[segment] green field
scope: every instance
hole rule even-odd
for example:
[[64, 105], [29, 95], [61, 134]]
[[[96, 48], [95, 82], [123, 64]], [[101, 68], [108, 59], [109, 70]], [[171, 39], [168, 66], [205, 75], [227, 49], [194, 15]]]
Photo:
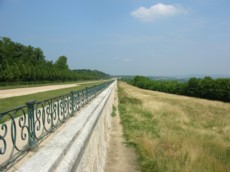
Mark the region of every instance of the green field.
[[124, 129], [124, 135], [127, 141], [128, 145], [134, 146], [137, 152], [141, 170], [146, 172], [159, 171], [165, 172], [166, 171], [187, 171], [203, 172], [216, 171], [229, 171], [230, 167], [230, 104], [217, 101], [211, 101], [202, 99], [186, 97], [140, 89], [122, 82], [120, 82], [118, 91], [119, 97], [119, 109]]
[[70, 93], [72, 91], [78, 90], [82, 89], [86, 87], [89, 87], [100, 84], [100, 83], [105, 82], [103, 81], [101, 82], [99, 82], [82, 84], [79, 86], [68, 88], [61, 89], [49, 91], [37, 93], [36, 94], [32, 94], [23, 96], [13, 97], [8, 98], [0, 99], [0, 112], [6, 111], [11, 109], [16, 108], [16, 107], [25, 105], [25, 103], [31, 100], [41, 101], [44, 100], [54, 97], [55, 97], [66, 94]]

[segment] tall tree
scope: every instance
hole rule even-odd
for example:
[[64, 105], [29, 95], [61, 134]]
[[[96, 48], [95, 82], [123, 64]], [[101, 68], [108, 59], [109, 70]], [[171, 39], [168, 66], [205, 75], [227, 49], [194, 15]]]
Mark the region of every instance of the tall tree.
[[65, 56], [60, 56], [57, 61], [56, 61], [54, 65], [56, 66], [54, 67], [58, 67], [56, 68], [63, 70], [68, 70], [69, 68], [67, 62], [67, 57]]

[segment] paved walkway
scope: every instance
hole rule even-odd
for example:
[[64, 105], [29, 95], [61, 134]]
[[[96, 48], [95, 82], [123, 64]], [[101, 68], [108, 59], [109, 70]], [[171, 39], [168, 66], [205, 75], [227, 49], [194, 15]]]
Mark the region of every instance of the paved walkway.
[[57, 90], [58, 89], [74, 87], [78, 85], [79, 84], [66, 84], [64, 85], [56, 85], [46, 86], [34, 87], [24, 88], [10, 89], [4, 90], [0, 90], [0, 99], [12, 97], [21, 96], [31, 94], [42, 92], [53, 90]]

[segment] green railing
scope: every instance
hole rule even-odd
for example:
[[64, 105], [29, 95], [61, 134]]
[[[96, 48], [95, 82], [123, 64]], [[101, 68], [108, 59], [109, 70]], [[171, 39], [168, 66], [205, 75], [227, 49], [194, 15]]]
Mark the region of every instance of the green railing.
[[1, 113], [0, 114], [0, 172], [16, 163], [19, 158], [23, 157], [28, 150], [35, 149], [38, 144], [47, 136], [54, 131], [71, 117], [75, 115], [77, 111], [78, 111], [94, 98], [104, 89], [108, 87], [113, 81], [111, 81], [95, 86], [76, 91], [73, 91], [68, 94], [53, 98], [38, 102], [34, 101], [27, 102], [25, 106], [23, 106]]

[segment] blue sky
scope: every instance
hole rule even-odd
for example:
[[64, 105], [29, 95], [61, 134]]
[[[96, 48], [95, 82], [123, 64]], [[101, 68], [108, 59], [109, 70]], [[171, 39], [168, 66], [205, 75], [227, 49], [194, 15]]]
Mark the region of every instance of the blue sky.
[[163, 0], [159, 1], [153, 0], [45, 0], [0, 0], [0, 36], [5, 36], [10, 38], [16, 42], [42, 48], [47, 60], [51, 60], [55, 61], [59, 56], [64, 55], [68, 57], [68, 64], [71, 69], [80, 69], [84, 68], [100, 70], [110, 74], [151, 75], [177, 75], [200, 74], [208, 75], [213, 74], [223, 74], [230, 75], [230, 0]]

